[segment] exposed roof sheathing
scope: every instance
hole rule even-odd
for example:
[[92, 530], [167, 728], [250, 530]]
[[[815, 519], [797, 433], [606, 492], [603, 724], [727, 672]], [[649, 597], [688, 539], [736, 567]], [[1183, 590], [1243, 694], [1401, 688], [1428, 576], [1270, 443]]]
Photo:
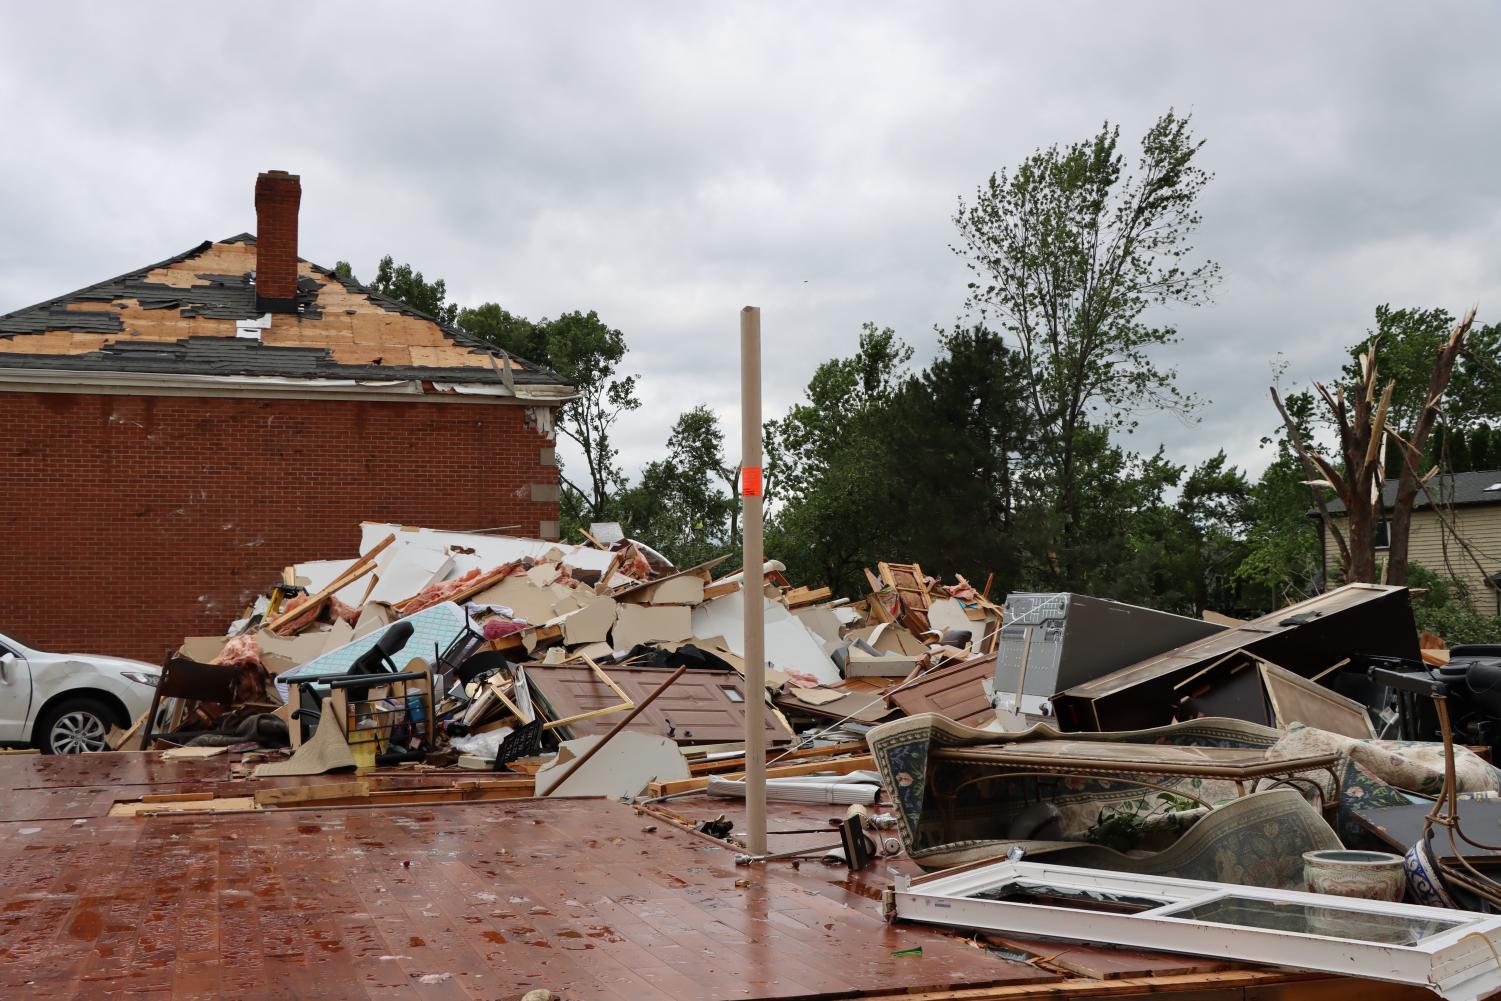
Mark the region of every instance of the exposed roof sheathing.
[[179, 256], [0, 317], [0, 368], [199, 375], [566, 385], [566, 380], [542, 367], [504, 354], [481, 339], [305, 261], [299, 261], [297, 313], [269, 313], [269, 326], [239, 337], [239, 326], [259, 324], [254, 279], [256, 252], [254, 236], [243, 234], [215, 243], [206, 242]]

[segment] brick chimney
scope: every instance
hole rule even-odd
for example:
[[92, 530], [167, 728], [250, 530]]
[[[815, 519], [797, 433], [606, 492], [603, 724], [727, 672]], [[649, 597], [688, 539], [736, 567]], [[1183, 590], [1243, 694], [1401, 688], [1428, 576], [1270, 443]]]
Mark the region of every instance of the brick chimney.
[[258, 175], [255, 188], [255, 203], [257, 214], [256, 295], [258, 311], [291, 313], [296, 311], [298, 249], [298, 216], [301, 192], [299, 176], [279, 170], [269, 170]]

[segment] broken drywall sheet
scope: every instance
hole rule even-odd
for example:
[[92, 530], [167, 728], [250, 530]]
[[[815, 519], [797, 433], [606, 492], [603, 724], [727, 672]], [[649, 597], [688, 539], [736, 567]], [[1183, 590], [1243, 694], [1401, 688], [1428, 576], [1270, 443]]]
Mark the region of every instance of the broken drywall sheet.
[[199, 663], [211, 663], [223, 649], [227, 642], [227, 637], [188, 637], [178, 649], [177, 655]]
[[534, 792], [538, 796], [602, 796], [610, 798], [632, 798], [641, 793], [651, 781], [677, 781], [691, 777], [688, 762], [674, 741], [663, 736], [626, 729], [614, 735], [607, 748], [594, 756], [559, 786], [556, 780], [605, 736], [590, 736], [562, 742], [558, 755], [536, 772]]
[[934, 599], [928, 611], [928, 620], [931, 627], [940, 634], [950, 631], [968, 631], [971, 635], [971, 648], [984, 632], [984, 622], [970, 619], [962, 602], [952, 598]]
[[253, 770], [252, 777], [293, 776], [321, 775], [331, 771], [354, 769], [356, 764], [334, 713], [332, 699], [324, 698], [322, 702], [319, 724], [311, 739], [303, 744], [288, 759], [260, 764]]
[[255, 638], [262, 651], [262, 662], [271, 674], [278, 675], [320, 656], [327, 646], [330, 629], [326, 627], [314, 627], [292, 636], [281, 636], [266, 629], [259, 630]]
[[851, 641], [862, 640], [879, 653], [887, 653], [908, 657], [920, 657], [927, 652], [927, 646], [907, 629], [895, 623], [881, 623], [874, 626], [850, 632], [846, 638]]
[[454, 532], [367, 522], [361, 524], [361, 552], [367, 552], [389, 534], [395, 534], [399, 542], [447, 553], [451, 550], [458, 570], [462, 572], [478, 567], [485, 570], [524, 558], [544, 561], [552, 550], [560, 548], [564, 555], [563, 561], [576, 568], [601, 573], [608, 569], [615, 553], [581, 546], [560, 547], [558, 543], [543, 540], [461, 532]]
[[822, 606], [813, 606], [792, 611], [793, 615], [806, 626], [826, 644], [832, 641], [837, 643], [840, 639], [840, 622], [832, 609]]
[[617, 606], [617, 617], [611, 639], [612, 645], [616, 650], [627, 651], [639, 644], [685, 640], [693, 635], [691, 610], [685, 606], [650, 606], [622, 603]]
[[698, 605], [703, 601], [705, 582], [697, 576], [676, 576], [663, 581], [657, 586], [651, 589], [647, 599], [649, 604], [659, 606], [677, 605], [688, 606]]
[[851, 647], [845, 667], [846, 678], [863, 677], [891, 677], [902, 678], [912, 673], [918, 665], [920, 658], [901, 655], [885, 654], [873, 656], [857, 647]]
[[[556, 596], [550, 588], [536, 587], [526, 576], [512, 575], [473, 596], [469, 601], [478, 605], [494, 605], [512, 609], [513, 617], [534, 625], [550, 622], [566, 610], [556, 608]], [[571, 606], [565, 611], [572, 611], [575, 606]]]
[[[843, 680], [838, 670], [822, 649], [823, 642], [780, 603], [764, 598], [765, 646], [767, 663], [783, 671], [795, 670], [812, 675], [821, 685], [837, 685]], [[704, 637], [722, 637], [731, 650], [740, 656], [744, 655], [744, 590], [713, 599], [692, 609], [693, 635]]]
[[545, 624], [562, 626], [563, 640], [566, 645], [589, 644], [607, 641], [611, 628], [616, 624], [617, 604], [609, 598], [601, 598], [571, 612], [566, 615], [555, 618]]
[[538, 564], [527, 571], [525, 576], [533, 585], [539, 588], [548, 588], [558, 579], [560, 572], [558, 564], [554, 562], [546, 562]]
[[382, 628], [395, 620], [397, 616], [388, 604], [368, 602], [360, 609], [360, 614], [354, 625], [353, 638], [355, 639]]
[[354, 640], [354, 627], [342, 620], [335, 620], [323, 634], [324, 638], [324, 644], [317, 654], [321, 655], [337, 649]]
[[382, 562], [377, 571], [377, 580], [367, 600], [394, 603], [402, 601], [415, 595], [431, 584], [447, 579], [454, 566], [454, 560], [446, 554], [416, 546], [402, 546], [389, 558]]
[[607, 642], [599, 642], [585, 645], [576, 649], [572, 653], [594, 660], [599, 660], [610, 656], [613, 652], [612, 646]]
[[[743, 678], [745, 674], [745, 664], [742, 656], [730, 650], [722, 636], [706, 637], [695, 636], [686, 641], [664, 643], [660, 645], [665, 649], [674, 651], [688, 644], [702, 651], [713, 655], [725, 661]], [[768, 666], [765, 670], [765, 686], [772, 691], [780, 691], [789, 679], [787, 674]]]

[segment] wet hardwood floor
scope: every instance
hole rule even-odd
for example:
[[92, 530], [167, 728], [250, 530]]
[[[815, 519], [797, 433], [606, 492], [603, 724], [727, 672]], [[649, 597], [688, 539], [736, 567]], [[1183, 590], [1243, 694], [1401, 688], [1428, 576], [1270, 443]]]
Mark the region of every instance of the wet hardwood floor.
[[[68, 997], [509, 998], [542, 986], [567, 999], [827, 998], [862, 991], [1058, 979], [1027, 965], [1008, 961], [941, 932], [884, 924], [870, 900], [790, 870], [737, 868], [732, 853], [617, 803], [577, 800], [132, 818], [40, 819], [0, 823], [0, 996]], [[921, 945], [921, 957], [892, 955]]]

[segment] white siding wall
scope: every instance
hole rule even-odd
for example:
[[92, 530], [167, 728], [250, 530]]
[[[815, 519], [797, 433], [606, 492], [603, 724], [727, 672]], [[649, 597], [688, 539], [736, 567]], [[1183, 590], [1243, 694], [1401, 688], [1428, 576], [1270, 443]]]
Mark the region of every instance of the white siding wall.
[[[1491, 615], [1497, 614], [1496, 591], [1484, 583], [1484, 576], [1476, 566], [1474, 560], [1443, 525], [1438, 515], [1433, 511], [1420, 509], [1414, 513], [1409, 549], [1409, 560], [1445, 577], [1452, 576], [1468, 583], [1475, 612]], [[1487, 575], [1501, 571], [1501, 504], [1465, 506], [1451, 509], [1456, 525], [1470, 547], [1479, 553]], [[1340, 568], [1338, 549], [1326, 533], [1325, 544], [1327, 566], [1331, 580], [1338, 575]], [[1377, 550], [1378, 567], [1384, 562], [1385, 550]], [[1344, 531], [1344, 518], [1337, 515], [1334, 520]]]

